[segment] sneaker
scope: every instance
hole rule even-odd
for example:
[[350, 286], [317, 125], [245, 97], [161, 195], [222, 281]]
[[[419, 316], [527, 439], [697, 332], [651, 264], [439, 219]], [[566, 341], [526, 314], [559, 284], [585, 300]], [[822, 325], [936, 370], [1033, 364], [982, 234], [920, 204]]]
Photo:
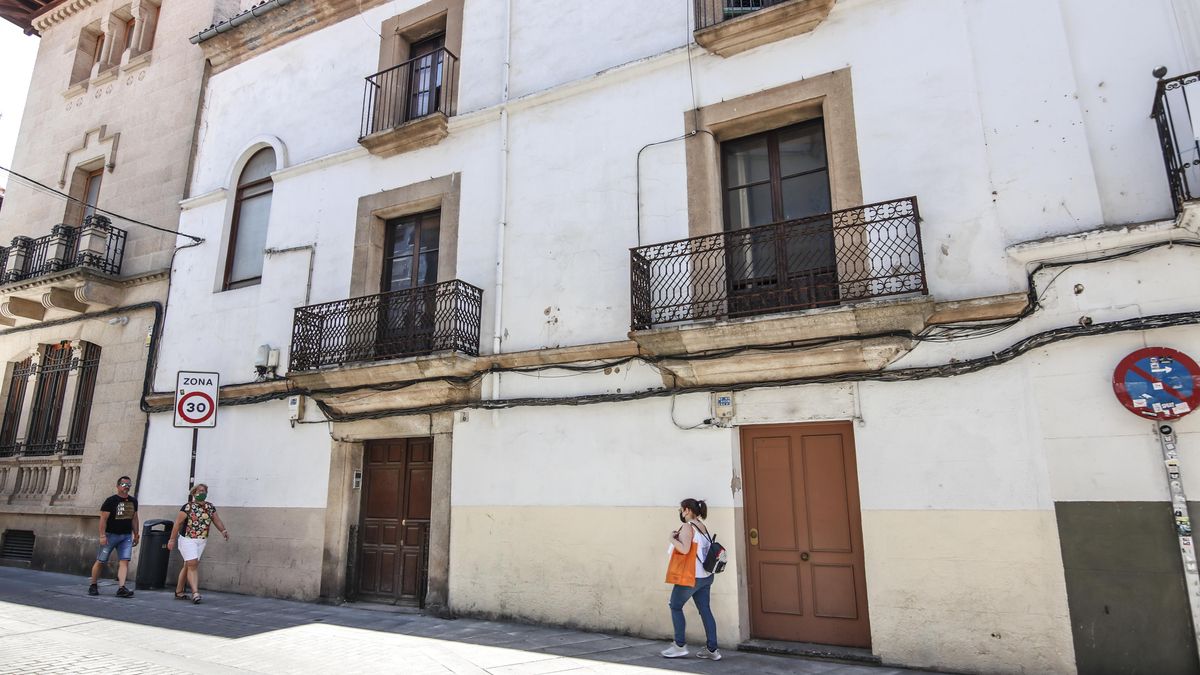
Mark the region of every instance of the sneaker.
[[706, 648], [702, 648], [697, 654], [697, 657], [704, 659], [710, 659], [714, 661], [721, 660], [722, 656], [718, 649], [710, 651]]
[[125, 598], [129, 598], [134, 596], [134, 592], [130, 591], [125, 587], [121, 585], [116, 592], [117, 597]]
[[680, 646], [673, 643], [668, 647], [660, 652], [663, 657], [670, 658], [677, 658], [685, 656], [689, 653], [686, 646]]
[[95, 596], [99, 595], [98, 586], [96, 583], [91, 583], [88, 589], [88, 595]]

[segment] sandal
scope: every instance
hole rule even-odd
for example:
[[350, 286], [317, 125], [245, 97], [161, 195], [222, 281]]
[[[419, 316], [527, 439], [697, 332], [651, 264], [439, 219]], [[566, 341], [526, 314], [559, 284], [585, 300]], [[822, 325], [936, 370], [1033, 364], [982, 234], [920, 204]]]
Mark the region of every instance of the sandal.
[[189, 599], [188, 593], [184, 592], [175, 592], [174, 595], [175, 599], [180, 600], [185, 600]]
[[192, 599], [193, 604], [201, 604], [202, 600], [202, 596], [198, 593], [194, 593], [196, 594], [193, 594]]

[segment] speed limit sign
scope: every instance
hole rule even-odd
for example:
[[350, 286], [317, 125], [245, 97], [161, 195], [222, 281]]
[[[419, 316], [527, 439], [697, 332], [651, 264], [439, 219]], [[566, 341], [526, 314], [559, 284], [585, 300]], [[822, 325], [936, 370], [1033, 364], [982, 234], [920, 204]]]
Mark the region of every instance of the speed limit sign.
[[198, 372], [180, 371], [177, 375], [177, 381], [174, 414], [174, 426], [180, 428], [203, 428], [215, 427], [219, 385], [219, 374], [214, 372]]

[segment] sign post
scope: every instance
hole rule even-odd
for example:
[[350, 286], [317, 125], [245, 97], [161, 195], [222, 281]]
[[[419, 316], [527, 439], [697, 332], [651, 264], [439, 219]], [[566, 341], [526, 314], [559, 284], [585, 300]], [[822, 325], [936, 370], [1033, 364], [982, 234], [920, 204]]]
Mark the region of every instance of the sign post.
[[194, 486], [199, 428], [214, 428], [216, 424], [216, 414], [219, 395], [219, 374], [214, 372], [178, 371], [177, 376], [176, 395], [174, 409], [174, 427], [179, 428], [192, 428], [191, 454], [189, 478], [189, 489]]
[[1200, 366], [1185, 354], [1169, 348], [1143, 348], [1135, 351], [1124, 358], [1114, 370], [1113, 389], [1118, 400], [1131, 412], [1145, 419], [1154, 420], [1168, 482], [1169, 493], [1182, 562], [1197, 645], [1200, 645], [1200, 577], [1186, 497], [1182, 481], [1177, 438], [1169, 421], [1178, 419], [1195, 410], [1200, 403]]

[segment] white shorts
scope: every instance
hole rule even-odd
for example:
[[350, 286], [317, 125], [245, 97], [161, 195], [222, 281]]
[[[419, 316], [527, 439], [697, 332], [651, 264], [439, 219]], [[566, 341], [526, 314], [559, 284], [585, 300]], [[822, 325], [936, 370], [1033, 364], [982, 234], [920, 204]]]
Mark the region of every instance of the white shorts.
[[207, 538], [200, 538], [196, 539], [180, 536], [178, 539], [178, 547], [182, 556], [185, 561], [198, 560], [202, 554], [207, 542]]

